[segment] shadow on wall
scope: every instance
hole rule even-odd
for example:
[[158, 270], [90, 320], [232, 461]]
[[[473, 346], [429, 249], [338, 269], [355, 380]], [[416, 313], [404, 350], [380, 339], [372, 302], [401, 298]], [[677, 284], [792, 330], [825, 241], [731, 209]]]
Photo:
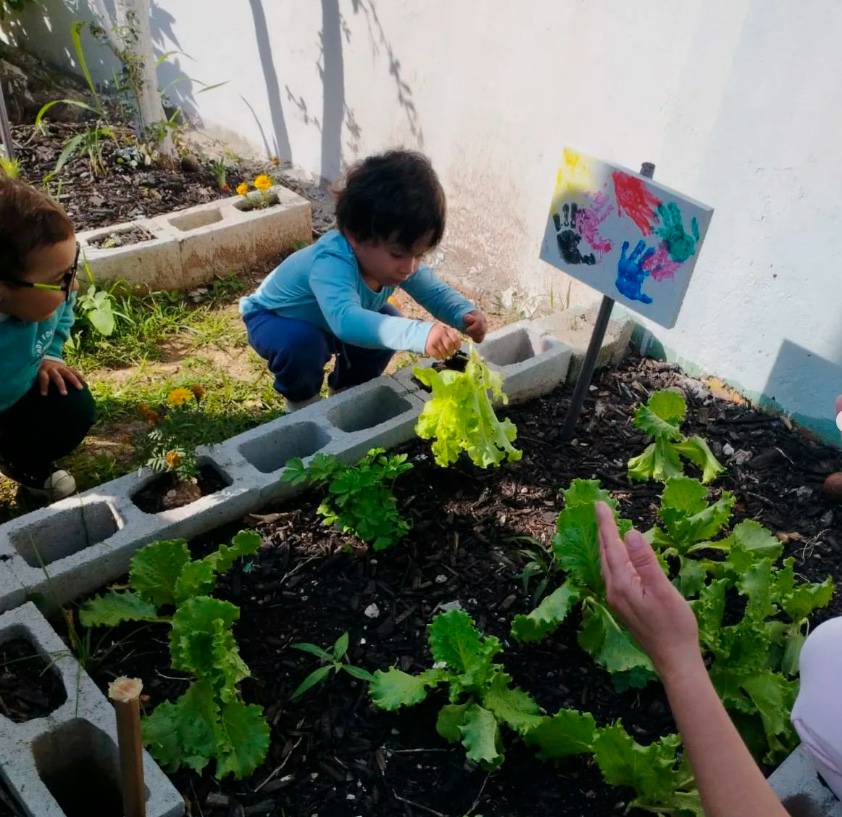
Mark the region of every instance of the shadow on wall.
[[839, 432], [835, 424], [834, 407], [835, 396], [842, 393], [842, 363], [830, 361], [786, 339], [781, 347], [758, 402], [761, 406], [786, 413], [802, 426], [809, 429], [830, 443], [839, 445]]
[[292, 152], [284, 116], [280, 92], [280, 87], [275, 65], [271, 43], [262, 0], [248, 0], [253, 18], [256, 42], [265, 84], [272, 125], [274, 150], [270, 150], [263, 128], [250, 103], [243, 97], [244, 102], [254, 117], [268, 155], [274, 155], [281, 159], [292, 161]]

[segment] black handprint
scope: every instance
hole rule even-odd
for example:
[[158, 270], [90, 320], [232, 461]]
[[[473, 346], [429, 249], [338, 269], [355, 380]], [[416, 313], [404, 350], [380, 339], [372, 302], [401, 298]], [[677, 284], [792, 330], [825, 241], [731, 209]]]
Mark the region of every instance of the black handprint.
[[575, 202], [570, 204], [566, 203], [561, 206], [561, 215], [557, 212], [553, 213], [553, 220], [557, 233], [557, 239], [560, 253], [564, 261], [571, 264], [587, 264], [592, 265], [596, 263], [596, 259], [593, 253], [583, 255], [578, 246], [582, 238], [578, 231], [577, 219], [578, 215], [578, 207]]

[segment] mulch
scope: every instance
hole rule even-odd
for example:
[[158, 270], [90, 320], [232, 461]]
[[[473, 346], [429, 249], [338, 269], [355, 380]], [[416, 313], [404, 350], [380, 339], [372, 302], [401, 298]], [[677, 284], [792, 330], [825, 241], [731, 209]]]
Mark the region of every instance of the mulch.
[[[206, 164], [188, 160], [174, 169], [153, 165], [146, 166], [130, 129], [116, 124], [113, 128], [115, 139], [102, 139], [102, 155], [105, 173], [94, 174], [87, 159], [80, 154], [66, 164], [60, 173], [51, 180], [49, 189], [66, 210], [77, 230], [85, 230], [161, 214], [233, 195], [237, 184], [250, 175], [250, 169], [231, 163], [227, 178], [229, 189], [220, 190], [215, 178]], [[84, 131], [87, 126], [83, 123], [46, 122], [44, 134], [29, 125], [19, 125], [12, 128], [16, 154], [21, 166], [21, 177], [35, 185], [40, 185], [45, 176], [52, 172], [67, 140]]]
[[[567, 387], [504, 412], [516, 423], [523, 461], [485, 472], [464, 461], [446, 470], [432, 463], [427, 442], [415, 441], [403, 447], [414, 467], [396, 486], [400, 509], [414, 522], [410, 534], [393, 549], [375, 554], [348, 551], [349, 539], [323, 527], [315, 512], [320, 498], [311, 493], [190, 543], [197, 556], [247, 523], [261, 531], [265, 544], [256, 558], [236, 567], [221, 580], [216, 594], [241, 606], [241, 619], [236, 629], [241, 651], [254, 676], [243, 683], [244, 699], [261, 704], [273, 731], [269, 757], [248, 781], [215, 781], [210, 773], [178, 772], [171, 777], [189, 803], [189, 814], [216, 817], [283, 814], [287, 817], [412, 817], [482, 815], [486, 817], [536, 817], [622, 814], [631, 793], [604, 785], [596, 768], [576, 757], [555, 767], [540, 762], [511, 733], [505, 734], [507, 760], [493, 775], [466, 764], [463, 748], [447, 746], [435, 733], [435, 713], [443, 700], [438, 694], [422, 705], [397, 714], [373, 709], [362, 684], [343, 674], [291, 704], [290, 694], [317, 660], [288, 647], [304, 640], [327, 647], [346, 630], [351, 636], [350, 661], [371, 671], [395, 664], [412, 673], [430, 666], [425, 628], [440, 605], [458, 601], [483, 631], [506, 640], [512, 616], [534, 606], [518, 575], [524, 564], [524, 536], [549, 541], [560, 504], [559, 490], [575, 477], [598, 478], [620, 499], [622, 513], [644, 530], [655, 521], [660, 485], [628, 483], [625, 461], [642, 450], [647, 441], [629, 422], [635, 407], [655, 389], [676, 385], [687, 395], [690, 414], [684, 431], [703, 435], [730, 466], [713, 492], [726, 488], [738, 494], [733, 522], [752, 516], [781, 536], [805, 579], [842, 578], [842, 512], [819, 491], [822, 479], [830, 471], [842, 469], [842, 453], [791, 429], [786, 421], [711, 394], [706, 386], [667, 364], [631, 356], [619, 369], [600, 372], [588, 396], [575, 440], [563, 441], [560, 432], [571, 393]], [[500, 658], [516, 681], [550, 713], [563, 706], [589, 710], [601, 725], [619, 718], [643, 744], [675, 729], [660, 686], [616, 694], [607, 675], [576, 644], [576, 617], [558, 633], [539, 645], [507, 644]], [[92, 673], [102, 689], [117, 674], [141, 676], [150, 707], [184, 692], [186, 683], [170, 667], [165, 630], [135, 624], [115, 630], [113, 652]], [[842, 614], [839, 595], [815, 620]]]

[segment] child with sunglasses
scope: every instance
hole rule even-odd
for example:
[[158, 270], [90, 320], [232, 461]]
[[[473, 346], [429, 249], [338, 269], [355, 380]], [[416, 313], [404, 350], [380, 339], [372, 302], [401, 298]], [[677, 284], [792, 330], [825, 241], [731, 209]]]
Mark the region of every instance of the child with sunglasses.
[[63, 362], [62, 353], [73, 323], [79, 249], [72, 224], [60, 206], [38, 190], [22, 182], [0, 176], [0, 472], [35, 493], [48, 497], [52, 501], [71, 495], [76, 489], [74, 478], [65, 471], [56, 468], [55, 461], [69, 453], [82, 441], [94, 421], [94, 401], [80, 374]]

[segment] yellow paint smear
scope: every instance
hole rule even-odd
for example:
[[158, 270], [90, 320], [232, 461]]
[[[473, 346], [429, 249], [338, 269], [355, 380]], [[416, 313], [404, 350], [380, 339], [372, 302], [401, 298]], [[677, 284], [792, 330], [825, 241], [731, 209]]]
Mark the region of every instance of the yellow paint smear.
[[595, 191], [597, 187], [596, 181], [593, 175], [590, 161], [575, 150], [564, 148], [562, 162], [557, 171], [556, 182], [553, 195], [552, 208], [554, 212], [559, 201], [577, 193]]

